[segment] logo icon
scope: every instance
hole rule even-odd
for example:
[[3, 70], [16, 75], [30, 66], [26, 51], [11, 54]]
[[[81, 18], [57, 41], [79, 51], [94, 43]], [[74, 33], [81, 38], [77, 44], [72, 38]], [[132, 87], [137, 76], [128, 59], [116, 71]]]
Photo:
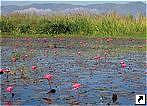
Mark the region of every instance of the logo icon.
[[136, 95], [136, 105], [140, 105], [138, 104], [142, 105], [145, 105], [146, 99], [146, 95]]

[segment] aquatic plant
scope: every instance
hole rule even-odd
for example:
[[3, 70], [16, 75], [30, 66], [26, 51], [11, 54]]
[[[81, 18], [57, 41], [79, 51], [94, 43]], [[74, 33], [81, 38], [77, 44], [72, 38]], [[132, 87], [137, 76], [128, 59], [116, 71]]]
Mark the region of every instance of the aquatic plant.
[[46, 79], [47, 79], [49, 83], [50, 89], [53, 88], [51, 86], [51, 82], [50, 81], [53, 77], [53, 75], [49, 74], [47, 74], [42, 77]]
[[76, 95], [79, 101], [79, 96], [78, 89], [81, 88], [81, 84], [77, 83], [75, 83], [72, 85], [73, 89], [74, 91], [75, 89]]
[[12, 92], [14, 88], [13, 86], [10, 86], [6, 88], [6, 92], [12, 93], [11, 94], [13, 99], [14, 96], [14, 93]]

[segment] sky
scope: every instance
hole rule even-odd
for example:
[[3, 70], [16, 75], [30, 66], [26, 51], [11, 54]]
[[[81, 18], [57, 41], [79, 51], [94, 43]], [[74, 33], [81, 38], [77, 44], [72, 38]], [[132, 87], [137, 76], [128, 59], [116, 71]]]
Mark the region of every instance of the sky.
[[[19, 6], [24, 5], [26, 5], [34, 3], [41, 3], [39, 4], [46, 3], [61, 3], [68, 4], [79, 5], [77, 4], [82, 5], [95, 4], [110, 3], [116, 3], [120, 4], [134, 1], [140, 1], [145, 2], [145, 0], [4, 0], [0, 0], [3, 2], [1, 2], [3, 6], [8, 5], [21, 5]], [[20, 1], [22, 2], [20, 3], [19, 1]]]

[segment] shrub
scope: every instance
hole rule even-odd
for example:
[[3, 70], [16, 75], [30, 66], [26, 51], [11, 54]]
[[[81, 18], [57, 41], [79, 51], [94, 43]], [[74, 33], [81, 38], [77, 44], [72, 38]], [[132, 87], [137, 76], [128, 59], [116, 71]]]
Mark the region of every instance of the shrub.
[[0, 28], [1, 32], [8, 33], [13, 33], [13, 32], [15, 29], [16, 27], [13, 25], [14, 24], [6, 20], [2, 20], [1, 22], [0, 20]]
[[18, 28], [21, 34], [22, 33], [29, 33], [31, 28], [32, 27], [28, 24], [20, 24], [20, 26]]

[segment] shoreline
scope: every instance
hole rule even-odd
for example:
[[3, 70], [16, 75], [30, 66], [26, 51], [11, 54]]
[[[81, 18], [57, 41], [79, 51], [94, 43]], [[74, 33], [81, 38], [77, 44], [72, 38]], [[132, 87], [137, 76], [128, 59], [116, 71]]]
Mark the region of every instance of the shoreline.
[[0, 38], [37, 38], [42, 39], [40, 38], [44, 39], [42, 38], [48, 38], [46, 39], [51, 38], [69, 38], [76, 39], [76, 38], [80, 39], [78, 38], [82, 39], [80, 38], [85, 39], [90, 39], [101, 38], [108, 39], [106, 38], [121, 39], [142, 39], [142, 40], [147, 38], [147, 34], [137, 34], [131, 35], [130, 36], [128, 35], [123, 36], [123, 35], [118, 36], [120, 35], [115, 36], [111, 35], [75, 35], [77, 34], [73, 35], [67, 35], [63, 34], [57, 35], [53, 35], [41, 34], [43, 35], [39, 34], [37, 34], [31, 35], [33, 34], [28, 34], [14, 35], [5, 34], [1, 34]]

